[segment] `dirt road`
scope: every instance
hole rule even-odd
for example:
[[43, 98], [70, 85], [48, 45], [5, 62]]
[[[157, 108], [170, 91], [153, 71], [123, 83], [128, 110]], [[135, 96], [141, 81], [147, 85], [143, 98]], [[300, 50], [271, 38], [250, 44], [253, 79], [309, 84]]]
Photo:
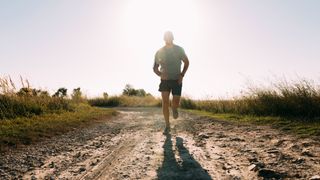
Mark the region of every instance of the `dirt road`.
[[87, 179], [158, 179], [162, 180], [179, 179], [315, 179], [320, 179], [320, 142], [314, 139], [300, 139], [266, 127], [247, 125], [242, 125], [201, 117], [187, 113], [180, 113], [180, 117], [176, 120], [171, 120], [171, 132], [163, 133], [164, 123], [160, 108], [128, 108], [119, 110], [120, 114], [112, 119], [108, 119], [84, 129], [76, 130], [65, 135], [50, 139], [37, 145], [30, 146], [2, 154], [0, 158], [0, 179]]

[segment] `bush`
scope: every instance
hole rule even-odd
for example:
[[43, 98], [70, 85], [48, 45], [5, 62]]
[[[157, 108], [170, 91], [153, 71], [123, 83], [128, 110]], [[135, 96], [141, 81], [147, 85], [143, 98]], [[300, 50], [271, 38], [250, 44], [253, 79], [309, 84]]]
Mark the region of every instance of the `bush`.
[[113, 107], [117, 106], [128, 107], [128, 106], [133, 107], [150, 107], [159, 106], [159, 105], [161, 101], [160, 100], [155, 98], [152, 96], [138, 97], [140, 96], [127, 96], [124, 95], [120, 96], [115, 96], [108, 98], [98, 98], [90, 99], [88, 100], [89, 104], [93, 106], [104, 107]]
[[145, 97], [137, 96], [120, 96], [121, 104], [119, 105], [129, 107], [127, 106], [134, 107], [154, 107], [158, 106], [159, 102], [161, 102], [161, 100], [154, 97], [150, 95], [148, 96], [143, 96]]
[[103, 97], [105, 98], [99, 98], [89, 99], [88, 102], [91, 106], [104, 107], [115, 107], [120, 105], [120, 101], [121, 101], [119, 97], [115, 96], [108, 98]]
[[143, 97], [147, 96], [147, 94], [144, 89], [135, 89], [130, 85], [128, 83], [125, 87], [125, 90], [124, 88], [122, 95], [129, 96], [136, 96]]
[[73, 93], [71, 94], [71, 98], [74, 103], [78, 103], [85, 102], [85, 97], [84, 99], [83, 95], [81, 91], [81, 88], [79, 87], [74, 89], [73, 88]]
[[196, 103], [192, 100], [188, 98], [181, 98], [180, 104], [181, 108], [190, 109], [195, 109], [197, 108]]

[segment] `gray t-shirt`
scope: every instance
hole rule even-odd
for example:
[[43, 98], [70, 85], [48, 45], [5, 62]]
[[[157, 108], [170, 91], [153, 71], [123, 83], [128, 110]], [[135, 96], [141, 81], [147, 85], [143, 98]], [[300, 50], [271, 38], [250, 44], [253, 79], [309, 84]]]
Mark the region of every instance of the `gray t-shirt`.
[[181, 72], [181, 61], [187, 57], [182, 47], [176, 45], [172, 45], [174, 46], [169, 48], [167, 47], [163, 47], [156, 52], [155, 57], [155, 63], [160, 65], [160, 70], [162, 73], [162, 78], [168, 80], [178, 80]]

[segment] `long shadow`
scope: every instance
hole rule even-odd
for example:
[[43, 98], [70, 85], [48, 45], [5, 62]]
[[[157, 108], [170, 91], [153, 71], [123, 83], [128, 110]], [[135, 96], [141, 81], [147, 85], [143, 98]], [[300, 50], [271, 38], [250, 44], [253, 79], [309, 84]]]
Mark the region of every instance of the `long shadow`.
[[176, 147], [179, 153], [179, 155], [182, 161], [182, 163], [178, 163], [175, 158], [175, 154], [174, 154], [172, 141], [170, 132], [166, 132], [166, 138], [165, 142], [163, 146], [164, 152], [164, 160], [162, 165], [157, 171], [157, 175], [159, 180], [212, 180], [211, 176], [207, 173], [195, 159], [190, 154], [188, 150], [184, 147], [183, 143], [183, 139], [180, 137], [176, 137]]

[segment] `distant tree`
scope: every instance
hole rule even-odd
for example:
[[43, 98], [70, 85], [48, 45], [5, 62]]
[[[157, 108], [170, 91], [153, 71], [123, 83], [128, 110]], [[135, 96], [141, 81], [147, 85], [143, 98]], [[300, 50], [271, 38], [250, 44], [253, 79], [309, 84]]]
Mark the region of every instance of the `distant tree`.
[[137, 94], [137, 90], [134, 89], [132, 85], [128, 84], [127, 84], [124, 89], [122, 94], [124, 95], [131, 96], [136, 96]]
[[104, 92], [103, 94], [103, 98], [106, 99], [108, 99], [108, 95], [109, 96], [107, 92]]
[[136, 90], [137, 92], [136, 96], [145, 97], [146, 95], [146, 93], [144, 89], [140, 89]]
[[53, 97], [58, 97], [63, 98], [67, 96], [67, 89], [65, 88], [60, 88], [57, 90], [58, 91], [54, 93]]
[[75, 89], [73, 89], [73, 94], [72, 92], [71, 97], [73, 101], [78, 103], [82, 101], [83, 100], [82, 93], [80, 87], [79, 87]]
[[124, 89], [122, 94], [124, 95], [131, 96], [138, 96], [143, 97], [147, 95], [147, 94], [144, 89], [134, 89], [132, 85], [128, 84], [127, 84]]

